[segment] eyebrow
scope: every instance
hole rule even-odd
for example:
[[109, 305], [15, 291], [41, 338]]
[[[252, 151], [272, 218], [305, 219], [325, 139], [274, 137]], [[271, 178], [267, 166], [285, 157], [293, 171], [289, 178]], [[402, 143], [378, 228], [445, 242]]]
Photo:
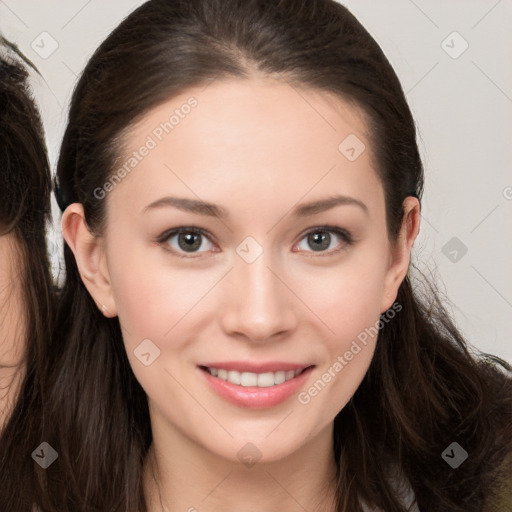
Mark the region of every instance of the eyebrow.
[[[142, 209], [142, 213], [152, 210], [164, 207], [173, 207], [183, 211], [208, 216], [223, 218], [229, 218], [229, 214], [226, 209], [218, 205], [200, 200], [167, 196], [159, 199], [151, 203]], [[296, 207], [292, 212], [292, 216], [297, 217], [304, 217], [309, 216], [343, 205], [350, 205], [359, 207], [368, 215], [368, 208], [362, 201], [348, 196], [340, 195], [334, 196], [302, 204]]]

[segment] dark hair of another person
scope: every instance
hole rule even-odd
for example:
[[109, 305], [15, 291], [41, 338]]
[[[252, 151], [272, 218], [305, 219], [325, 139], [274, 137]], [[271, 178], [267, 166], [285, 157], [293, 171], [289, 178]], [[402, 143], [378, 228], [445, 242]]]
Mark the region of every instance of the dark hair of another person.
[[34, 463], [30, 455], [40, 442], [38, 433], [42, 409], [43, 386], [41, 378], [47, 361], [45, 353], [51, 335], [54, 307], [54, 286], [51, 275], [45, 237], [47, 223], [51, 220], [50, 198], [51, 192], [51, 176], [41, 120], [28, 83], [28, 74], [25, 63], [34, 67], [19, 51], [16, 46], [0, 36], [0, 236], [11, 234], [15, 241], [16, 254], [13, 258], [14, 279], [20, 280], [25, 328], [25, 341], [23, 365], [25, 373], [14, 406], [0, 435], [0, 511], [26, 510], [15, 505], [23, 502], [24, 488], [32, 484], [23, 477], [33, 474]]
[[[423, 195], [423, 170], [417, 145], [415, 125], [399, 80], [377, 43], [346, 8], [332, 0], [154, 0], [141, 5], [114, 30], [91, 57], [75, 89], [58, 163], [56, 189], [61, 209], [74, 202], [82, 203], [90, 232], [100, 237], [104, 233], [106, 200], [97, 198], [94, 193], [115, 171], [127, 130], [154, 108], [191, 87], [232, 78], [244, 80], [255, 70], [287, 80], [292, 86], [330, 92], [362, 109], [367, 116], [373, 153], [385, 194], [389, 239], [395, 240], [402, 222], [404, 197]], [[360, 499], [390, 512], [406, 511], [389, 482], [389, 463], [398, 466], [409, 481], [422, 511], [479, 512], [505, 488], [511, 449], [512, 379], [489, 358], [473, 355], [434, 291], [430, 300], [414, 289], [406, 276], [396, 297], [403, 310], [381, 328], [372, 364], [355, 394], [334, 420], [334, 453], [337, 463], [337, 511], [360, 512]], [[60, 454], [49, 470], [39, 472], [41, 483], [34, 495], [26, 483], [20, 483], [20, 493], [35, 496], [43, 512], [69, 510], [146, 511], [141, 475], [144, 459], [152, 439], [147, 399], [129, 366], [118, 318], [104, 318], [81, 280], [72, 250], [65, 244], [66, 277], [59, 301], [57, 325], [50, 356], [54, 372], [48, 380], [48, 397], [44, 413], [44, 437]], [[470, 456], [455, 470], [441, 459], [441, 453], [455, 440]]]

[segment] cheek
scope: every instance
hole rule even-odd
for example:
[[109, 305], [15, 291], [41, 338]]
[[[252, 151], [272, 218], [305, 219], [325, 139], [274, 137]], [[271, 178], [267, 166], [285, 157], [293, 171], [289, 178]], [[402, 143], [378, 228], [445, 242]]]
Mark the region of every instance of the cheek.
[[308, 274], [306, 280], [302, 282], [303, 296], [307, 298], [307, 305], [333, 330], [329, 333], [341, 342], [352, 338], [367, 327], [374, 324], [379, 318], [384, 285], [386, 267], [385, 258], [378, 258], [370, 251], [361, 251], [353, 254], [349, 259], [330, 269]]
[[[156, 339], [162, 339], [187, 313], [207, 290], [210, 279], [205, 279], [196, 273], [184, 271], [167, 263], [163, 249], [140, 240], [119, 237], [112, 240], [109, 245], [113, 248], [107, 254], [109, 272], [115, 304], [120, 323], [130, 334], [132, 338], [143, 338], [152, 336]], [[127, 228], [119, 232], [130, 233]]]
[[12, 276], [0, 275], [0, 366], [18, 366], [23, 362], [25, 350], [26, 325], [26, 321], [22, 306], [23, 302], [23, 298], [20, 287], [17, 281], [13, 281]]
[[387, 262], [385, 252], [375, 247], [364, 251], [359, 251], [339, 265], [327, 271], [317, 272], [304, 283], [303, 292], [308, 298], [307, 304], [321, 320], [325, 351], [323, 361], [316, 380], [305, 392], [300, 403], [317, 403], [312, 407], [318, 407], [318, 414], [329, 422], [346, 404], [356, 391], [370, 365], [374, 352], [379, 329], [380, 307]]
[[[197, 338], [205, 308], [210, 298], [208, 293], [220, 279], [218, 272], [178, 269], [153, 262], [148, 264], [148, 255], [139, 258], [134, 251], [129, 258], [118, 258], [113, 254], [109, 267], [113, 293], [127, 354], [135, 374], [143, 387], [151, 386], [154, 379], [162, 377], [155, 369], [171, 368], [175, 371], [180, 371], [180, 366], [175, 363], [186, 359], [186, 347]], [[142, 353], [159, 354], [148, 369], [137, 356], [143, 350], [138, 347], [146, 347]]]
[[153, 338], [161, 343], [166, 337], [170, 337], [177, 324], [185, 317], [203, 293], [202, 289], [206, 287], [197, 280], [192, 287], [190, 280], [178, 272], [154, 273], [144, 265], [140, 267], [132, 265], [125, 273], [120, 270], [112, 281], [112, 285], [120, 323], [130, 334], [130, 339], [134, 342], [142, 338]]
[[311, 307], [328, 327], [323, 330], [324, 355], [315, 380], [298, 397], [299, 403], [307, 406], [318, 419], [320, 424], [328, 424], [347, 404], [361, 383], [372, 361], [377, 340], [380, 315], [380, 301], [382, 273], [374, 269], [363, 276], [354, 269], [353, 273], [340, 272], [339, 278], [326, 282], [321, 293], [311, 296]]
[[170, 273], [164, 277], [156, 275], [144, 265], [140, 267], [133, 262], [129, 265], [120, 266], [112, 278], [112, 285], [125, 348], [129, 361], [136, 378], [149, 397], [161, 396], [162, 400], [172, 397], [172, 390], [165, 388], [163, 384], [168, 376], [163, 374], [164, 369], [169, 367], [168, 361], [176, 361], [184, 343], [185, 337], [175, 336], [181, 326], [183, 319], [190, 308], [189, 301], [184, 298], [187, 294], [179, 281], [173, 278]]

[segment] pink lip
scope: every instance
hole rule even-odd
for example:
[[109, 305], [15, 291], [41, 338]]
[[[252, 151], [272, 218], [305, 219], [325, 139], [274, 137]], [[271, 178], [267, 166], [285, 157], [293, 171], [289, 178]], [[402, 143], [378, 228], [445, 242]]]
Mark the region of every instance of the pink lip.
[[261, 373], [270, 372], [276, 372], [281, 370], [285, 371], [294, 370], [301, 370], [307, 368], [308, 366], [312, 366], [312, 363], [305, 364], [285, 362], [273, 361], [259, 363], [255, 362], [241, 361], [225, 361], [221, 362], [209, 362], [199, 365], [199, 366], [243, 372]]
[[[301, 374], [281, 384], [270, 387], [259, 387], [255, 386], [247, 387], [236, 385], [213, 376], [206, 370], [198, 367], [199, 372], [206, 380], [209, 386], [221, 397], [227, 401], [237, 406], [256, 409], [268, 408], [279, 404], [283, 402], [288, 398], [299, 390], [309, 376], [314, 367], [312, 366], [303, 371]], [[220, 367], [227, 369], [225, 366]]]

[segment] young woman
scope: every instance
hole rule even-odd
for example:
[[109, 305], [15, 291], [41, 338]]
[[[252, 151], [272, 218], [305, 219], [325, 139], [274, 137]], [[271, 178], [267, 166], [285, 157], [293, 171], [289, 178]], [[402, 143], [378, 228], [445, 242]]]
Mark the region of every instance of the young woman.
[[408, 277], [411, 249], [418, 232], [423, 179], [414, 123], [398, 79], [376, 42], [344, 6], [330, 0], [239, 1], [235, 0], [158, 0], [145, 3], [121, 23], [91, 57], [74, 91], [57, 169], [57, 194], [61, 209], [67, 274], [58, 305], [58, 324], [48, 357], [51, 362], [41, 435], [60, 456], [45, 470], [35, 467], [40, 483], [35, 493], [21, 482], [20, 494], [31, 497], [40, 510], [163, 511], [345, 511], [492, 511], [505, 498], [510, 474], [512, 389], [510, 374], [488, 359], [474, 357], [437, 300], [422, 300]]
[[[25, 377], [24, 400], [28, 398], [31, 392], [33, 374], [37, 361], [41, 361], [40, 349], [46, 345], [51, 328], [50, 320], [52, 283], [45, 241], [46, 224], [50, 219], [50, 203], [51, 179], [41, 122], [27, 82], [28, 75], [24, 65], [30, 64], [14, 45], [0, 36], [0, 433], [7, 422], [6, 431], [0, 448], [19, 441], [15, 432], [21, 426], [27, 403], [20, 404], [10, 423], [7, 423]], [[5, 450], [0, 450], [0, 468], [6, 454]]]

